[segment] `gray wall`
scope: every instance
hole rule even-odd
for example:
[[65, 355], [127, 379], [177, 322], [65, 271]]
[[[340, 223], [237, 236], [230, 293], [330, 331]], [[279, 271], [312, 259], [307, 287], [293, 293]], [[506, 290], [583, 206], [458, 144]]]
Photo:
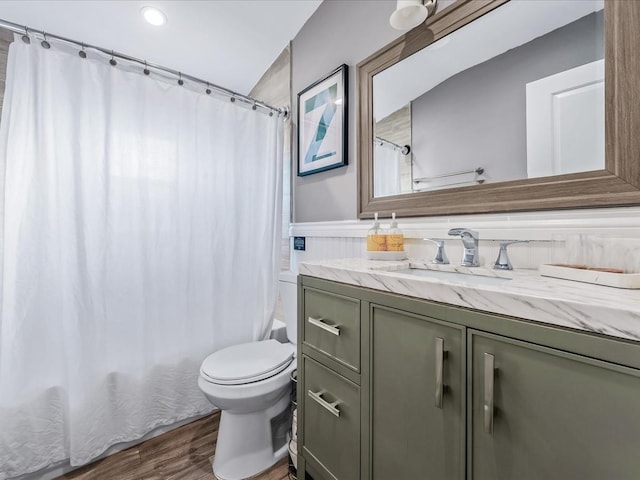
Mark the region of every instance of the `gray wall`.
[[[293, 222], [331, 221], [357, 218], [356, 135], [355, 116], [356, 112], [355, 65], [403, 33], [390, 28], [389, 17], [395, 8], [396, 0], [325, 0], [292, 41], [292, 111], [294, 123], [297, 123], [297, 93], [344, 63], [349, 66], [348, 99], [348, 166], [303, 177], [297, 177], [297, 154], [293, 154], [294, 196]], [[293, 148], [297, 150], [297, 139], [294, 135]]]
[[526, 153], [526, 83], [603, 58], [603, 11], [587, 16], [483, 63], [468, 69], [448, 79], [414, 101], [412, 105], [412, 147], [414, 154], [414, 172], [416, 176], [429, 176], [483, 166], [486, 170], [485, 177], [490, 181], [527, 178]]

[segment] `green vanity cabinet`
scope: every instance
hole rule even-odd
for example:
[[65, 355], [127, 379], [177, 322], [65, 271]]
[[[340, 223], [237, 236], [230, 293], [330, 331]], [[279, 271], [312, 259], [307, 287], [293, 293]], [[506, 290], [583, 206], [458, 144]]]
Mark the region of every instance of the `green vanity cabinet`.
[[298, 479], [324, 480], [640, 480], [640, 343], [407, 297], [301, 275], [299, 282], [298, 383]]
[[469, 394], [469, 437], [468, 480], [567, 480], [637, 480], [640, 476], [640, 371], [594, 359], [487, 333], [469, 330], [468, 336], [470, 389]]
[[427, 317], [372, 304], [370, 308], [371, 363], [370, 374], [370, 398], [371, 478], [375, 480], [407, 479], [464, 480], [464, 458], [465, 358], [464, 328]]

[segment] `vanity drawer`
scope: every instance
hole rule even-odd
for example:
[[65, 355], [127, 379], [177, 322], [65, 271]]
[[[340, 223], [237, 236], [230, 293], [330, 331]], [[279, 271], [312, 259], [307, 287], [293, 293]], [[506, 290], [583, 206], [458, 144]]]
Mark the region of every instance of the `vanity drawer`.
[[306, 459], [310, 459], [325, 471], [327, 478], [335, 478], [339, 480], [359, 480], [360, 476], [360, 388], [355, 384], [304, 355], [303, 360], [304, 428], [303, 453]]
[[304, 291], [304, 315], [302, 319], [303, 327], [303, 342], [328, 355], [339, 362], [358, 372], [360, 368], [360, 300], [333, 293], [318, 290], [306, 287]]

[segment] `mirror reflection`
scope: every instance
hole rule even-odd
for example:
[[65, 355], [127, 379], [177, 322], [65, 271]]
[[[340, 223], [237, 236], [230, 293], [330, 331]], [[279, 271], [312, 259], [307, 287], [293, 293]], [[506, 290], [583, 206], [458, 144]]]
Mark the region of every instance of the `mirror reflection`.
[[374, 136], [374, 197], [381, 197], [398, 194], [604, 169], [604, 73], [603, 0], [518, 0], [509, 2], [374, 76], [373, 85]]

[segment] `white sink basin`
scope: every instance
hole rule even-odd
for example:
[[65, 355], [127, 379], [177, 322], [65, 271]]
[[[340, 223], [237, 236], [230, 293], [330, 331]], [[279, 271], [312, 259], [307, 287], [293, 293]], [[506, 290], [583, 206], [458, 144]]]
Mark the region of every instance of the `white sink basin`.
[[478, 273], [463, 273], [451, 271], [434, 270], [419, 268], [408, 268], [394, 271], [394, 273], [404, 274], [421, 277], [439, 279], [456, 282], [486, 285], [495, 285], [510, 281], [510, 278], [495, 276], [483, 275], [481, 271]]

